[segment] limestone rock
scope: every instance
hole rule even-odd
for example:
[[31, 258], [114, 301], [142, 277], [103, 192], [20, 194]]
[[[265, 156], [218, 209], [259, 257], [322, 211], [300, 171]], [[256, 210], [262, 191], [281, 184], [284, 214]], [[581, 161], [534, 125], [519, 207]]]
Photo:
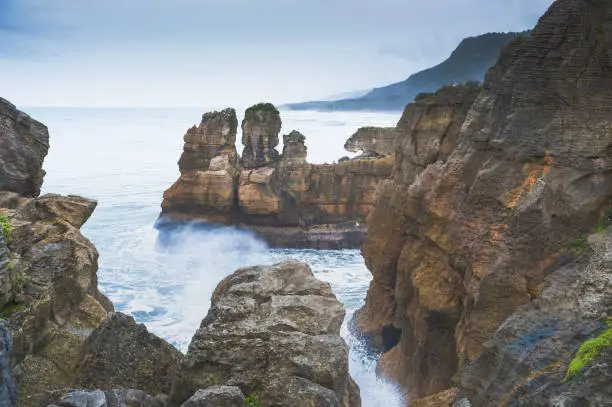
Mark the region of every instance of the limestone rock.
[[10, 191], [25, 196], [33, 197], [39, 195], [45, 173], [42, 167], [44, 159], [48, 152], [49, 146], [49, 135], [46, 126], [34, 120], [19, 110], [7, 100], [0, 98], [0, 191]]
[[375, 127], [361, 127], [345, 143], [344, 148], [348, 151], [354, 153], [361, 152], [365, 155], [389, 155], [394, 153], [395, 147], [395, 140], [397, 136], [397, 129], [394, 127], [387, 128]]
[[612, 389], [609, 384], [612, 377], [612, 349], [605, 350], [584, 371], [564, 382], [569, 362], [580, 346], [585, 340], [596, 337], [601, 331], [607, 329], [606, 318], [612, 313], [612, 226], [604, 231], [590, 236], [582, 257], [557, 268], [545, 282], [542, 293], [532, 302], [525, 305], [507, 319], [497, 332], [485, 345], [482, 354], [462, 371], [460, 388], [463, 396], [468, 399], [473, 407], [489, 406], [502, 400], [505, 405], [544, 407], [562, 402], [568, 406], [605, 406], [612, 398]]
[[162, 209], [166, 211], [173, 211], [183, 213], [211, 213], [212, 215], [223, 214], [228, 214], [233, 210], [236, 193], [234, 182], [234, 176], [227, 170], [192, 171], [181, 176], [169, 189], [164, 192], [164, 200], [162, 204]]
[[[259, 144], [247, 144], [242, 159], [243, 169], [233, 154], [221, 154], [211, 160], [207, 171], [194, 171], [183, 174], [164, 194], [160, 219], [157, 226], [163, 232], [166, 227], [172, 228], [174, 223], [192, 220], [247, 227], [263, 237], [271, 246], [329, 249], [357, 248], [365, 235], [364, 222], [373, 205], [375, 193], [378, 183], [390, 175], [393, 165], [393, 156], [357, 159], [335, 164], [311, 165], [306, 161], [307, 153], [304, 135], [295, 130], [284, 136], [283, 156], [278, 157], [272, 147], [277, 145], [281, 119], [273, 106], [261, 104], [248, 110], [243, 125], [243, 137], [254, 134], [267, 134]], [[260, 150], [258, 164], [253, 153]]]
[[339, 334], [344, 315], [343, 307], [334, 296], [328, 284], [315, 279], [307, 264], [291, 261], [287, 261], [271, 266], [240, 269], [220, 283], [213, 294], [211, 309], [191, 341], [185, 360], [173, 383], [170, 406], [178, 405], [184, 402], [198, 389], [222, 385], [237, 386], [246, 394], [257, 396], [262, 406], [334, 406], [351, 407], [360, 405], [359, 390], [348, 374], [348, 348]]
[[226, 154], [236, 156], [235, 146], [238, 122], [236, 117], [236, 113], [234, 109], [229, 108], [220, 112], [214, 111], [203, 115], [200, 125], [190, 128], [184, 136], [184, 148], [183, 153], [179, 161], [179, 169], [182, 175], [192, 171], [205, 171], [209, 169], [210, 161], [219, 155]]
[[288, 134], [283, 136], [283, 144], [282, 163], [288, 166], [293, 166], [301, 164], [306, 164], [307, 150], [305, 143], [305, 136], [299, 132], [294, 130]]
[[[503, 53], [476, 95], [458, 86], [418, 98], [401, 121], [393, 177], [379, 186], [375, 207], [368, 219], [368, 235], [363, 254], [373, 277], [364, 310], [359, 313], [357, 325], [366, 332], [378, 332], [390, 325], [402, 332], [398, 347], [381, 359], [381, 365], [392, 364], [388, 358], [399, 360], [390, 373], [406, 388], [409, 399], [423, 398], [451, 387], [462, 366], [478, 358], [486, 348], [485, 344], [514, 312], [536, 297], [550, 267], [564, 247], [596, 225], [612, 199], [612, 130], [612, 65], [607, 53], [612, 45], [612, 3], [603, 1], [556, 0], [529, 37], [516, 40]], [[437, 106], [448, 92], [460, 92], [452, 109]]]
[[279, 143], [279, 134], [281, 127], [281, 119], [278, 111], [271, 103], [260, 103], [247, 109], [242, 124], [242, 143], [244, 146], [242, 157], [242, 165], [246, 168], [255, 168], [268, 165], [278, 159], [279, 153], [275, 148]]
[[234, 386], [214, 386], [206, 389], [198, 390], [194, 395], [181, 405], [181, 407], [243, 407], [246, 405], [244, 401], [245, 396], [239, 388]]
[[182, 354], [167, 342], [148, 332], [144, 324], [137, 324], [132, 317], [119, 313], [110, 313], [97, 329], [92, 332], [86, 340], [84, 346], [84, 358], [77, 375], [77, 383], [84, 388], [97, 387], [107, 389], [119, 386], [137, 389], [153, 395], [170, 392], [171, 379], [178, 365], [182, 358]]

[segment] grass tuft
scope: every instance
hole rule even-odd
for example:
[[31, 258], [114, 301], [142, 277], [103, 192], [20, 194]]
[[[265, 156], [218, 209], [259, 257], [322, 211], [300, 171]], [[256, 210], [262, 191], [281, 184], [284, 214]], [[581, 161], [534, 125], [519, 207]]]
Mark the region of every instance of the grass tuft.
[[564, 381], [565, 382], [571, 379], [577, 375], [599, 356], [602, 350], [612, 347], [612, 318], [606, 318], [607, 329], [594, 338], [589, 339], [580, 346], [574, 358], [570, 361]]

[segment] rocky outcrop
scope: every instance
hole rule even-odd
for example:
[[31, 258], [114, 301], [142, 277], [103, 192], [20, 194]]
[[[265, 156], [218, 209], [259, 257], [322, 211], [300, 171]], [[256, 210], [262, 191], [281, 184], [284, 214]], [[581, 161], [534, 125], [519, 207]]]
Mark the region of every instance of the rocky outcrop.
[[194, 126], [188, 130], [184, 137], [184, 149], [178, 164], [181, 174], [199, 170], [204, 171], [208, 169], [212, 159], [218, 156], [225, 155], [234, 159], [237, 155], [235, 147], [237, 128], [237, 121], [235, 109], [226, 109], [220, 112], [212, 112], [204, 114], [199, 126]]
[[220, 283], [213, 294], [211, 308], [191, 342], [184, 362], [174, 381], [169, 406], [176, 406], [186, 401], [196, 390], [213, 386], [236, 386], [245, 394], [257, 397], [262, 407], [326, 406], [351, 407], [360, 405], [359, 390], [348, 374], [348, 349], [339, 332], [345, 313], [342, 305], [333, 294], [329, 285], [316, 279], [306, 264], [293, 261], [288, 261], [267, 267], [255, 267], [240, 269]]
[[[570, 280], [562, 275], [545, 280], [564, 258], [568, 245], [599, 222], [612, 197], [612, 91], [612, 71], [608, 51], [612, 45], [612, 5], [606, 1], [557, 0], [529, 36], [511, 43], [487, 76], [484, 86], [468, 112], [469, 98], [459, 97], [454, 109], [436, 107], [419, 120], [419, 105], [460, 89], [449, 88], [417, 100], [407, 108], [399, 126], [408, 130], [399, 136], [392, 179], [382, 183], [368, 221], [368, 235], [363, 254], [373, 276], [365, 307], [357, 317], [357, 326], [371, 336], [381, 335], [383, 329], [398, 332], [399, 342], [379, 360], [381, 371], [399, 380], [411, 401], [457, 386], [460, 377], [469, 401], [483, 407], [499, 396], [520, 400], [510, 387], [516, 385], [529, 393], [545, 373], [544, 361], [517, 348], [539, 345], [558, 348], [548, 353], [560, 366], [553, 369], [556, 375], [567, 365], [578, 339], [569, 327], [580, 313], [556, 312], [552, 292], [538, 300], [546, 286], [555, 287], [555, 278]], [[567, 294], [573, 301], [599, 304], [599, 308], [609, 308], [609, 296], [590, 297], [589, 291], [577, 285]], [[535, 322], [532, 314], [519, 314], [529, 303], [549, 311], [539, 313]], [[579, 334], [582, 339], [594, 332], [596, 324], [585, 321]], [[497, 400], [495, 405], [539, 405], [535, 398], [513, 404]], [[514, 365], [520, 372], [504, 370]], [[594, 290], [606, 289], [600, 283]]]
[[163, 231], [164, 224], [193, 220], [244, 227], [253, 230], [266, 239], [270, 245], [278, 247], [294, 247], [330, 249], [358, 247], [365, 233], [365, 220], [372, 207], [377, 184], [390, 175], [393, 162], [393, 155], [388, 155], [349, 160], [336, 164], [311, 165], [306, 161], [307, 153], [304, 136], [295, 130], [284, 136], [283, 154], [279, 156], [275, 149], [281, 124], [278, 112], [272, 105], [260, 104], [248, 109], [243, 122], [243, 140], [245, 148], [240, 165], [233, 155], [223, 153], [210, 161], [209, 166], [185, 173], [165, 192], [159, 225]]
[[361, 127], [348, 139], [344, 146], [347, 151], [355, 153], [361, 152], [364, 156], [390, 155], [394, 153], [395, 147], [395, 140], [397, 136], [397, 129], [394, 127], [389, 128], [373, 127]]
[[137, 324], [132, 317], [119, 313], [110, 313], [95, 331], [86, 339], [83, 350], [84, 356], [78, 372], [76, 382], [83, 388], [99, 387], [107, 389], [119, 386], [136, 389], [155, 395], [162, 393], [169, 394], [172, 378], [182, 358], [182, 354], [170, 344], [147, 331], [146, 327], [142, 324]]
[[0, 191], [9, 191], [31, 197], [39, 195], [45, 173], [41, 166], [49, 148], [49, 135], [46, 126], [34, 120], [24, 113], [16, 109], [14, 105], [4, 99], [0, 98], [0, 146]]
[[260, 103], [247, 109], [242, 124], [242, 144], [245, 146], [242, 154], [242, 163], [245, 168], [255, 168], [268, 165], [278, 159], [279, 153], [275, 148], [279, 143], [279, 135], [281, 128], [281, 120], [279, 111], [271, 104], [267, 103]]

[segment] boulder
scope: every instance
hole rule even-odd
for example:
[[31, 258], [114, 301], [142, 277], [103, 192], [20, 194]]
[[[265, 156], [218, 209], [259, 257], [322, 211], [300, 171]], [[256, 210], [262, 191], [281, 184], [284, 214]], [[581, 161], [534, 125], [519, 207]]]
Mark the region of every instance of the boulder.
[[132, 317], [119, 313], [109, 313], [100, 326], [89, 335], [84, 344], [84, 358], [77, 375], [76, 383], [85, 388], [97, 387], [107, 389], [119, 386], [140, 390], [153, 395], [169, 393], [173, 376], [179, 363], [182, 359], [182, 354], [170, 344], [149, 332], [143, 324], [137, 324]]
[[4, 99], [0, 98], [0, 191], [11, 191], [23, 196], [34, 197], [39, 195], [45, 172], [42, 168], [43, 162], [48, 152], [49, 146], [49, 134], [46, 126], [31, 118], [26, 114], [16, 109], [14, 105]]
[[240, 269], [220, 283], [213, 294], [211, 308], [191, 342], [185, 359], [173, 383], [170, 399], [171, 407], [185, 402], [196, 390], [213, 386], [237, 386], [244, 394], [256, 396], [262, 406], [334, 406], [351, 407], [360, 405], [359, 391], [348, 372], [348, 349], [339, 332], [344, 316], [343, 306], [335, 297], [329, 285], [316, 279], [306, 264], [293, 261], [286, 261], [272, 266]]
[[209, 388], [197, 391], [194, 395], [181, 405], [181, 407], [245, 407], [246, 403], [244, 401], [246, 397], [238, 387], [232, 386], [215, 386]]

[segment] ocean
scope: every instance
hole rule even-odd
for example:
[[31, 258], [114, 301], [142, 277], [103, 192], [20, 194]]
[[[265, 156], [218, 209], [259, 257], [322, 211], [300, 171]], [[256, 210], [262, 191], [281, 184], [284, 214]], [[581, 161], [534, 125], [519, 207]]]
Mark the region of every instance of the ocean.
[[[117, 310], [131, 315], [151, 331], [185, 351], [193, 334], [208, 311], [211, 294], [220, 280], [240, 267], [259, 264], [272, 264], [288, 257], [308, 262], [319, 279], [329, 282], [348, 313], [341, 333], [350, 347], [350, 368], [352, 376], [360, 386], [363, 407], [398, 407], [403, 404], [400, 395], [392, 384], [375, 377], [375, 361], [363, 351], [359, 343], [347, 330], [346, 322], [363, 303], [371, 277], [358, 250], [329, 251], [269, 249], [266, 244], [251, 234], [229, 228], [213, 231], [195, 231], [185, 228], [183, 243], [179, 247], [161, 248], [156, 245], [158, 231], [153, 226], [159, 214], [163, 192], [179, 177], [177, 162], [182, 151], [183, 136], [188, 127], [199, 123], [202, 113], [212, 109], [190, 108], [76, 108], [20, 107], [26, 112], [49, 127], [51, 148], [44, 165], [47, 174], [43, 186], [43, 193], [73, 194], [96, 199], [99, 205], [90, 220], [83, 226], [82, 231], [96, 246], [100, 252], [99, 287], [113, 302]], [[399, 119], [399, 113], [339, 112], [333, 113], [281, 111], [283, 126], [281, 134], [286, 134], [295, 129], [305, 134], [309, 163], [332, 162], [350, 154], [343, 149], [344, 142], [360, 126], [394, 126]], [[242, 148], [238, 131], [238, 150]]]

